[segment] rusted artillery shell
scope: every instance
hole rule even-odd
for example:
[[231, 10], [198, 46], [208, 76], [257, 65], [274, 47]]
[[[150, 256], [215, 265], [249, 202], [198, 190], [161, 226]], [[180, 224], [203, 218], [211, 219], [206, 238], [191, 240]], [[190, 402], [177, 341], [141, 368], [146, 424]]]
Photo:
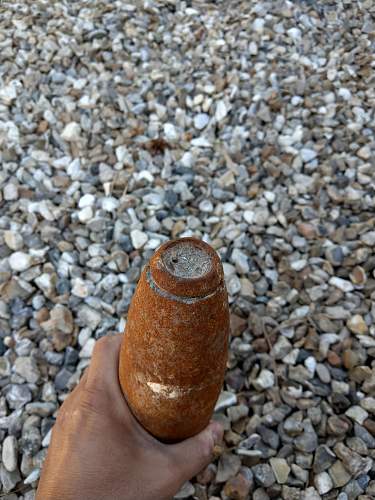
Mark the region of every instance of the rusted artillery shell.
[[227, 296], [221, 262], [215, 251], [208, 244], [193, 238], [184, 238], [168, 242], [159, 248], [143, 271], [130, 307], [120, 355], [119, 376], [122, 389], [134, 415], [151, 434], [165, 442], [175, 442], [196, 434], [208, 424], [222, 385], [226, 367], [229, 329], [229, 316]]

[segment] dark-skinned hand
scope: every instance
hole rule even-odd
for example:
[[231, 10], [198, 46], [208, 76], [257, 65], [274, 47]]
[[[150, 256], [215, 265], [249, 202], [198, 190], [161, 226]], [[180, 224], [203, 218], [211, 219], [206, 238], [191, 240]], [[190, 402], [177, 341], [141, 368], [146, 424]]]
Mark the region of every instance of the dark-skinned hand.
[[160, 442], [143, 429], [131, 413], [120, 388], [118, 377], [118, 363], [121, 335], [116, 335], [103, 338], [96, 343], [91, 362], [80, 382], [60, 408], [52, 434], [52, 438], [37, 491], [36, 500], [169, 500], [176, 494], [185, 481], [189, 480], [206, 466], [212, 458], [214, 446], [221, 441], [223, 430], [218, 423], [213, 422], [199, 434], [178, 444], [167, 445]]

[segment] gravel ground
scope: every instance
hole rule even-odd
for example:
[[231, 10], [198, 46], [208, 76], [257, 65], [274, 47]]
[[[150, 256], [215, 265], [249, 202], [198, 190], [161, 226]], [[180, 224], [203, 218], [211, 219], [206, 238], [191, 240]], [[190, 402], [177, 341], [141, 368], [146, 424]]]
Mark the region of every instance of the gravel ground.
[[124, 328], [127, 310], [142, 267], [157, 246], [171, 238], [194, 235], [210, 243], [223, 259], [232, 313], [232, 337], [226, 383], [215, 416], [225, 424], [225, 453], [183, 488], [176, 498], [264, 500], [271, 498], [294, 500], [375, 498], [375, 74], [375, 8], [373, 0], [301, 1], [138, 1], [137, 6], [118, 1], [25, 1], [0, 3], [0, 439], [2, 443], [0, 477], [4, 498], [32, 500], [57, 410], [88, 364], [97, 338]]

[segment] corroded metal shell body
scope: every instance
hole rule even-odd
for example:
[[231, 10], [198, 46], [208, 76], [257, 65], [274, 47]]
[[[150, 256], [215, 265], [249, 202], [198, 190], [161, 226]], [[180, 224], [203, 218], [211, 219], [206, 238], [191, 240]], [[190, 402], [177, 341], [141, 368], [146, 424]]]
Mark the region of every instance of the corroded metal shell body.
[[173, 442], [187, 438], [201, 431], [209, 422], [223, 382], [227, 359], [229, 328], [229, 316], [227, 296], [221, 262], [215, 251], [208, 244], [193, 238], [183, 238], [168, 242], [159, 248], [143, 271], [130, 307], [120, 355], [119, 376], [122, 389], [133, 413], [146, 430], [162, 441]]

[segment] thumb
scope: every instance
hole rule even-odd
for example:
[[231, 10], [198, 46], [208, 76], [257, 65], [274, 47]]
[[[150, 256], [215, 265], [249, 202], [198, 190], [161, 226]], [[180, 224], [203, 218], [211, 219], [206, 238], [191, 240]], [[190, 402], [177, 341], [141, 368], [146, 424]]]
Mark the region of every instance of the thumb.
[[200, 433], [177, 444], [170, 445], [170, 450], [172, 453], [174, 459], [178, 465], [181, 478], [184, 482], [190, 479], [201, 471], [204, 467], [210, 463], [213, 458], [214, 448], [217, 445], [221, 443], [223, 436], [223, 428], [221, 424], [217, 422], [211, 421], [209, 425], [202, 431]]

